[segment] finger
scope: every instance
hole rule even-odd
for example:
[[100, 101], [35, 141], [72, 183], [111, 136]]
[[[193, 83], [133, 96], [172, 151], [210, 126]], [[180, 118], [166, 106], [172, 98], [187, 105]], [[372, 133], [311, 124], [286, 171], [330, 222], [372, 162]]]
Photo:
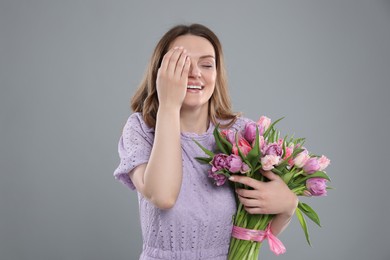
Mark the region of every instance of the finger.
[[240, 196], [247, 198], [257, 199], [261, 199], [261, 193], [257, 190], [238, 189], [236, 189], [236, 193]]
[[269, 214], [268, 211], [262, 208], [256, 207], [244, 207], [244, 208], [248, 213], [253, 215], [254, 214]]
[[181, 77], [183, 69], [184, 68], [187, 57], [187, 54], [185, 48], [182, 53], [181, 53], [179, 58], [178, 59], [177, 64], [175, 70], [175, 76], [179, 78]]
[[268, 171], [260, 170], [263, 176], [267, 178], [272, 181], [276, 180], [280, 180], [281, 178], [276, 174], [271, 171]]
[[259, 200], [254, 199], [250, 199], [240, 196], [238, 196], [239, 201], [246, 207], [261, 207], [261, 204]]
[[160, 70], [165, 72], [167, 70], [170, 59], [175, 50], [176, 50], [180, 47], [175, 47], [171, 49], [163, 56], [162, 62], [160, 66]]
[[260, 189], [260, 186], [264, 183], [261, 183], [261, 182], [249, 177], [243, 176], [234, 175], [229, 178], [229, 180], [246, 185], [255, 189]]
[[185, 60], [185, 62], [182, 72], [181, 77], [185, 79], [188, 79], [188, 76], [191, 64], [191, 61], [189, 56], [187, 56]]
[[167, 69], [168, 75], [169, 75], [173, 76], [175, 72], [179, 58], [183, 51], [183, 48], [181, 47], [177, 48], [179, 49], [174, 50], [174, 51], [169, 60], [168, 66]]

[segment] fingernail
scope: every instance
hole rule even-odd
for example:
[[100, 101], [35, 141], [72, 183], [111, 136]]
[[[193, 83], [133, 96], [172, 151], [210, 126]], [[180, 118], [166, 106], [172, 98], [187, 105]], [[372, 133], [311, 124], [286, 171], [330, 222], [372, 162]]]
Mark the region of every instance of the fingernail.
[[234, 181], [234, 177], [232, 175], [230, 178], [229, 176], [229, 180]]

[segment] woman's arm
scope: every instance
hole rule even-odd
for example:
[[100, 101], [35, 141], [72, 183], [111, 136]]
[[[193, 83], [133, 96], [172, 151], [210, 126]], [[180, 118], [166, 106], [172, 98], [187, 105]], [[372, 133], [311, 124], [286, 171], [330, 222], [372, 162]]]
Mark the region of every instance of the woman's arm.
[[263, 171], [262, 174], [271, 181], [267, 182], [263, 182], [244, 176], [240, 176], [234, 175], [232, 181], [244, 184], [253, 188], [253, 190], [241, 189], [237, 189], [236, 192], [241, 203], [243, 204], [246, 211], [251, 214], [275, 214], [276, 216], [272, 219], [271, 230], [274, 235], [280, 234], [288, 225], [293, 215], [298, 204], [298, 198], [287, 186], [279, 176], [270, 171]]
[[180, 136], [180, 109], [186, 94], [188, 75], [190, 64], [185, 51], [181, 48], [176, 48], [167, 52], [164, 57], [158, 72], [156, 84], [159, 102], [159, 108], [157, 113], [154, 142], [151, 152], [150, 158], [147, 164], [141, 165], [136, 168], [129, 174], [137, 190], [158, 207], [162, 209], [170, 209], [175, 203], [179, 193], [182, 181], [182, 158]]

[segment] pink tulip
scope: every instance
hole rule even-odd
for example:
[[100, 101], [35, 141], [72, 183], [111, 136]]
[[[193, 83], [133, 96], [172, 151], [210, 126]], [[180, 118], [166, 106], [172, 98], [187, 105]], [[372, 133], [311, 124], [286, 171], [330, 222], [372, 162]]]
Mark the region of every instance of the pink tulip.
[[235, 133], [234, 131], [229, 129], [230, 130], [223, 130], [221, 131], [221, 135], [229, 142], [232, 144], [236, 143], [235, 142]]
[[319, 171], [323, 171], [330, 163], [330, 161], [326, 156], [322, 155], [318, 160], [318, 162], [320, 166], [320, 167]]
[[308, 151], [306, 150], [304, 150], [296, 156], [293, 160], [294, 163], [296, 167], [301, 168], [305, 165], [305, 164], [310, 158], [309, 154], [308, 156]]
[[306, 186], [309, 192], [314, 196], [327, 196], [326, 183], [327, 180], [323, 178], [311, 178], [306, 181]]
[[[252, 148], [251, 146], [244, 138], [240, 138], [238, 141], [238, 145], [240, 149], [244, 156], [246, 156]], [[234, 143], [232, 150], [233, 154], [238, 155], [239, 155], [238, 148], [237, 150], [237, 145]]]
[[263, 170], [268, 171], [273, 169], [275, 164], [276, 166], [279, 163], [280, 159], [280, 157], [276, 155], [267, 155], [261, 158], [261, 163]]
[[[293, 152], [293, 150], [294, 148], [290, 146], [286, 147], [285, 148], [285, 153], [283, 157], [283, 160], [285, 160], [291, 156]], [[290, 158], [288, 162], [289, 166], [291, 166], [291, 168], [294, 164], [294, 162], [292, 158]]]
[[265, 151], [267, 147], [266, 141], [265, 141], [263, 136], [261, 134], [259, 137], [259, 144], [261, 152], [264, 156], [265, 152]]
[[263, 135], [266, 130], [267, 130], [271, 123], [271, 119], [265, 116], [261, 116], [258, 122], [257, 123], [259, 126], [259, 131], [260, 135]]

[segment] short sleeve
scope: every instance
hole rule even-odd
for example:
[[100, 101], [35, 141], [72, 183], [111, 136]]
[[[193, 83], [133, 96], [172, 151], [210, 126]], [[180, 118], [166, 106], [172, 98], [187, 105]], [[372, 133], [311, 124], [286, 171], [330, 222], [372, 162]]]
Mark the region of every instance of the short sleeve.
[[118, 144], [118, 151], [120, 159], [120, 163], [114, 172], [114, 177], [122, 183], [134, 191], [135, 187], [129, 176], [129, 172], [131, 171], [139, 165], [143, 164], [148, 162], [150, 155], [154, 136], [153, 129], [149, 128], [145, 123], [139, 113], [133, 113], [129, 118], [127, 122], [124, 127], [123, 132]]

